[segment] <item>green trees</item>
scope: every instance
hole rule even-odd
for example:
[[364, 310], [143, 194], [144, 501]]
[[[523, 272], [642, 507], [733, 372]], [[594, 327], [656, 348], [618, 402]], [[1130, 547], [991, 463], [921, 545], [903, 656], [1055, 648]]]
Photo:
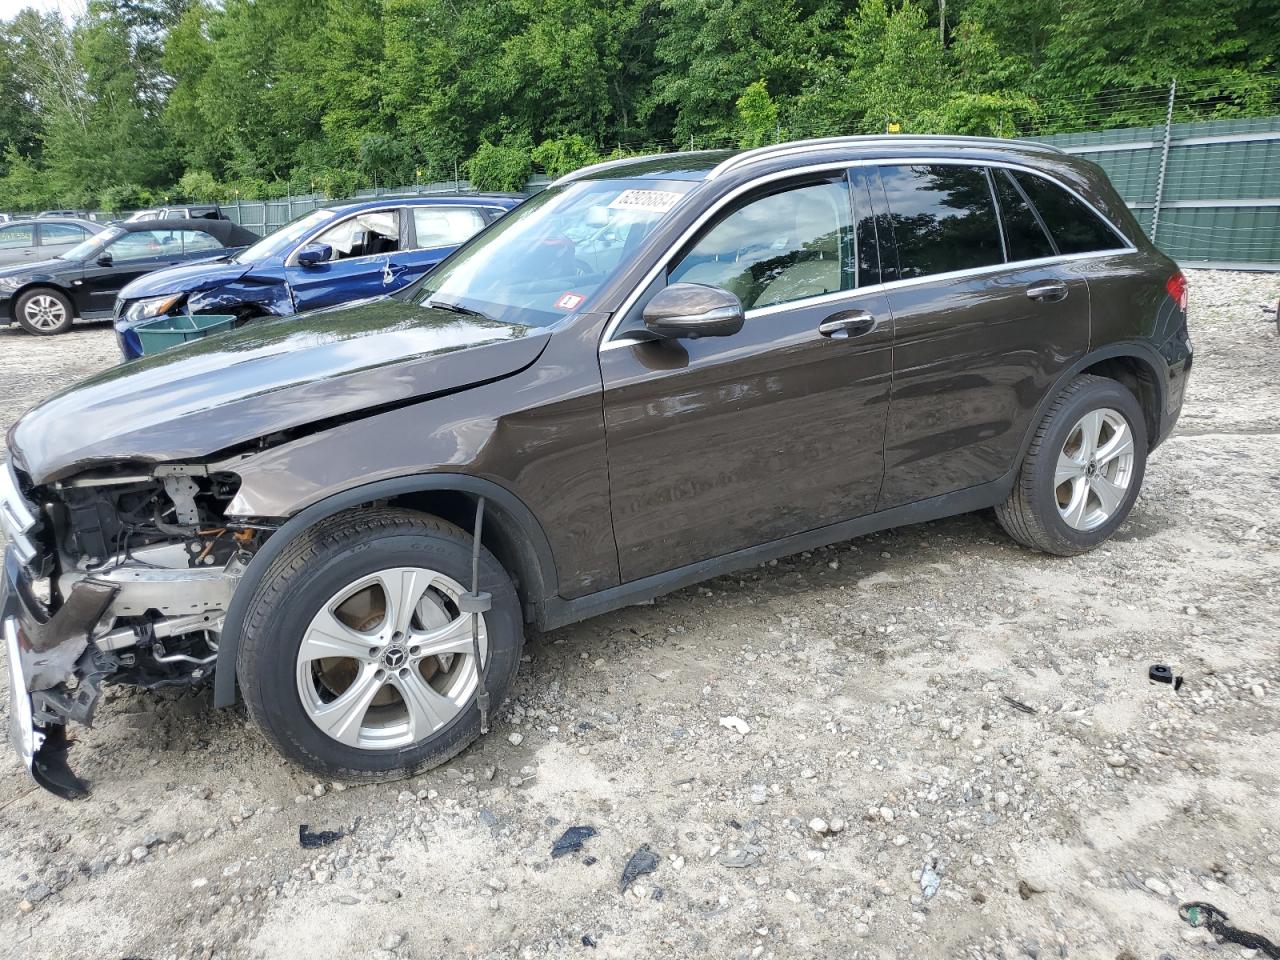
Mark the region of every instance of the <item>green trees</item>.
[[1197, 114], [1279, 113], [1280, 0], [949, 0], [944, 7], [933, 0], [405, 0], [92, 0], [74, 22], [26, 9], [0, 27], [0, 207], [113, 204], [183, 194], [202, 199], [322, 190], [341, 195], [359, 187], [451, 179], [463, 171], [490, 188], [512, 188], [531, 169], [556, 175], [605, 155], [675, 148], [760, 145], [780, 138], [900, 130], [1008, 135], [1159, 122], [1165, 105], [1158, 89], [1173, 76], [1203, 92]]

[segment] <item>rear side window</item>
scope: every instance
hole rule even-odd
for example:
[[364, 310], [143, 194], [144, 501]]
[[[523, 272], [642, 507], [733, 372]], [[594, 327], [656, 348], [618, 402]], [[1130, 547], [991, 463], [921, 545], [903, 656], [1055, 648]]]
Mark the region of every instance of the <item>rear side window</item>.
[[1118, 248], [1124, 245], [1109, 226], [1081, 201], [1060, 187], [1040, 177], [1017, 170], [1013, 175], [1045, 222], [1061, 254], [1084, 253]]
[[668, 273], [669, 282], [694, 282], [721, 287], [736, 294], [746, 309], [766, 307], [850, 289], [855, 285], [856, 264], [848, 188], [844, 178], [792, 187], [750, 199], [734, 207], [711, 225]]
[[47, 224], [40, 224], [40, 231], [41, 243], [46, 245], [65, 244], [75, 244], [83, 240], [87, 233], [86, 229], [70, 224]]
[[1004, 259], [994, 203], [985, 173], [979, 168], [955, 165], [882, 166], [881, 176], [897, 246], [900, 278], [906, 279], [1001, 264]]
[[417, 247], [424, 248], [460, 245], [485, 226], [485, 221], [479, 210], [466, 207], [422, 207], [413, 209]]
[[222, 245], [215, 237], [202, 231], [188, 230], [176, 231], [181, 238], [184, 253], [189, 253], [221, 249]]
[[1056, 251], [1037, 216], [1024, 199], [1007, 170], [992, 169], [1010, 261], [1020, 261], [1054, 256]]

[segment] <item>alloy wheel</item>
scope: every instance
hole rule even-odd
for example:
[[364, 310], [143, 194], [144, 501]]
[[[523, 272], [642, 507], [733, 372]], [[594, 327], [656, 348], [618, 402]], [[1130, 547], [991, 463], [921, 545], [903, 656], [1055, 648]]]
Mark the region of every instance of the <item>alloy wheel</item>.
[[37, 294], [29, 299], [24, 306], [24, 317], [31, 326], [41, 330], [51, 332], [57, 330], [65, 323], [67, 316], [65, 306], [58, 298], [48, 294]]
[[1055, 494], [1060, 515], [1070, 527], [1083, 531], [1092, 530], [1107, 522], [1120, 508], [1126, 497], [1133, 475], [1135, 459], [1133, 433], [1123, 415], [1111, 408], [1100, 408], [1087, 413], [1073, 426], [1060, 452], [1055, 472]]
[[[436, 571], [415, 567], [396, 567], [362, 577], [343, 588], [321, 607], [305, 631], [297, 655], [297, 688], [306, 714], [324, 734], [349, 746], [368, 750], [397, 749], [419, 743], [442, 728], [466, 708], [477, 686], [471, 615], [459, 612], [458, 600], [465, 591], [459, 583]], [[477, 629], [481, 656], [486, 657], [487, 639], [483, 616]]]

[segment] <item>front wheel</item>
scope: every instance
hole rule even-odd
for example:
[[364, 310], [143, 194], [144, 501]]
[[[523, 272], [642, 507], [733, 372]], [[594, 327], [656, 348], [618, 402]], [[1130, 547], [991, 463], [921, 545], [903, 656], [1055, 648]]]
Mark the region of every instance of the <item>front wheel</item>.
[[1108, 539], [1127, 517], [1138, 495], [1144, 475], [1148, 442], [1143, 410], [1130, 390], [1114, 380], [1085, 374], [1074, 379], [1053, 403], [1037, 430], [1009, 498], [995, 509], [1000, 523], [1013, 538], [1027, 546], [1066, 557], [1086, 552]]
[[[250, 714], [270, 741], [285, 755], [318, 776], [362, 780], [390, 779], [410, 775], [447, 761], [479, 737], [478, 676], [470, 615], [459, 611], [459, 598], [470, 590], [471, 538], [459, 528], [433, 517], [405, 510], [369, 509], [339, 514], [289, 547], [267, 573], [248, 607], [236, 668]], [[493, 607], [479, 618], [477, 639], [492, 705], [498, 707], [514, 679], [523, 642], [519, 602], [509, 577], [488, 550], [481, 549], [481, 589], [493, 594]]]
[[18, 300], [15, 307], [16, 318], [20, 326], [29, 333], [42, 336], [63, 333], [71, 328], [74, 317], [74, 308], [69, 298], [60, 291], [50, 288], [35, 288], [24, 293]]

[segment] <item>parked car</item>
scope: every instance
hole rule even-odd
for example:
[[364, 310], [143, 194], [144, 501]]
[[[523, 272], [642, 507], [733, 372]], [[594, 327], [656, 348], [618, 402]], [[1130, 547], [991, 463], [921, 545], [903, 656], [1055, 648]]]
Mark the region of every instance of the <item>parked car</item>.
[[228, 261], [159, 271], [129, 285], [121, 293], [114, 323], [124, 359], [135, 359], [143, 352], [135, 327], [159, 316], [183, 314], [234, 314], [239, 325], [266, 317], [281, 316], [395, 292], [421, 277], [464, 241], [515, 206], [522, 198], [504, 195], [470, 195], [370, 201], [323, 208], [304, 215]]
[[89, 219], [88, 211], [69, 209], [64, 210], [48, 210], [42, 211], [37, 214], [37, 218], [46, 218], [50, 217], [59, 218]]
[[[228, 221], [202, 220], [172, 220], [114, 224], [52, 258], [0, 270], [0, 323], [16, 322], [30, 333], [46, 336], [67, 331], [76, 316], [86, 319], [110, 318], [117, 294], [127, 283], [158, 268], [234, 254], [258, 239], [257, 235]], [[43, 220], [37, 226], [43, 232]]]
[[219, 206], [214, 204], [174, 207], [167, 207], [139, 210], [127, 218], [127, 222], [133, 222], [163, 219], [229, 219]]
[[0, 265], [32, 263], [60, 255], [103, 229], [102, 225], [91, 221], [65, 218], [44, 218], [17, 221], [0, 225]]
[[[441, 764], [475, 739], [516, 675], [526, 623], [544, 631], [788, 554], [887, 528], [990, 507], [1016, 542], [1065, 557], [1103, 544], [1130, 514], [1150, 455], [1178, 420], [1192, 359], [1184, 275], [1149, 241], [1098, 165], [1045, 146], [1000, 140], [896, 136], [793, 143], [740, 153], [690, 153], [604, 163], [563, 178], [475, 237], [422, 280], [396, 295], [233, 331], [101, 373], [31, 410], [12, 428], [0, 512], [9, 538], [3, 604], [17, 748], [40, 779], [67, 794], [83, 788], [63, 763], [64, 723], [90, 718], [100, 681], [179, 686], [212, 680], [218, 706], [244, 696], [251, 716], [280, 752], [321, 778], [386, 778]], [[52, 602], [34, 599], [32, 577], [48, 578]]]

